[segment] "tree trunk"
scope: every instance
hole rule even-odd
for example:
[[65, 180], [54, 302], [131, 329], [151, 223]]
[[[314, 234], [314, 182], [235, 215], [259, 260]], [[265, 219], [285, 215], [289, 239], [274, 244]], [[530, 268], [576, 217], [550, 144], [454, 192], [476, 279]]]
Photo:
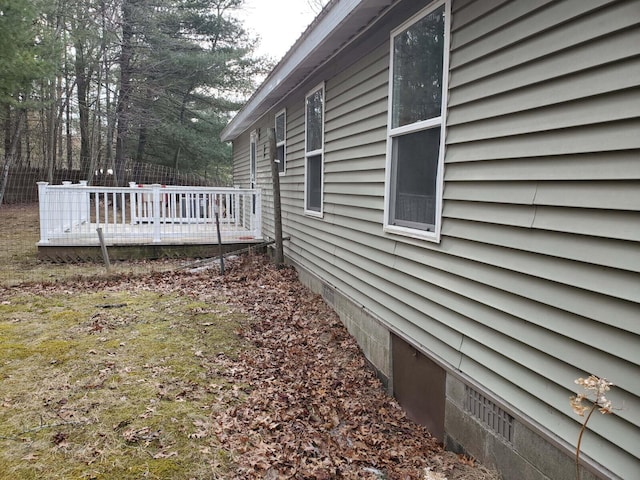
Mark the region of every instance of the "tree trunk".
[[57, 164], [57, 160], [56, 156], [57, 152], [55, 147], [56, 133], [55, 128], [57, 112], [57, 106], [55, 102], [55, 83], [50, 80], [48, 84], [49, 98], [51, 104], [47, 109], [47, 128], [46, 132], [47, 138], [47, 155], [50, 159], [53, 171], [55, 171]]
[[[106, 129], [104, 159], [105, 164], [116, 167], [113, 162], [113, 154], [114, 124], [114, 113], [112, 109], [110, 66], [111, 68], [110, 53], [106, 40], [108, 30], [106, 21], [107, 17], [107, 9], [106, 2], [101, 2], [102, 22], [102, 45], [101, 49], [102, 59], [102, 68], [106, 87], [104, 93], [106, 124]], [[96, 167], [101, 164], [99, 162]]]
[[132, 70], [131, 63], [133, 52], [133, 0], [123, 0], [122, 9], [122, 44], [119, 62], [120, 66], [120, 87], [116, 109], [117, 129], [114, 181], [115, 185], [119, 185], [124, 183], [124, 171], [129, 115], [129, 106], [131, 86]]
[[25, 114], [25, 122], [24, 129], [25, 145], [26, 153], [25, 164], [27, 168], [31, 168], [31, 158], [32, 160], [31, 151], [31, 141], [29, 125], [28, 119], [28, 115]]
[[[73, 84], [75, 84], [75, 78], [73, 81], [69, 70], [69, 66], [67, 49], [65, 49], [63, 53], [65, 87], [64, 85], [65, 98], [65, 102], [63, 107], [64, 111], [65, 126], [64, 133], [64, 142], [66, 154], [66, 163], [69, 170], [73, 169], [72, 143], [71, 128], [71, 103], [70, 101], [73, 89]], [[61, 146], [63, 142], [62, 137], [63, 133], [61, 127]]]
[[6, 103], [5, 110], [4, 135], [4, 146], [5, 156], [6, 158], [11, 147], [12, 131], [12, 122], [11, 124], [12, 113], [10, 105]]
[[[71, 123], [71, 111], [70, 102], [67, 100], [65, 108], [65, 120], [66, 152], [66, 157], [68, 168], [71, 169], [73, 164], [72, 140]], [[71, 94], [70, 88], [67, 88], [67, 92], [66, 94], [68, 100]]]
[[[149, 123], [144, 114], [140, 114], [139, 117], [138, 142], [135, 160], [139, 163], [143, 162], [149, 134]], [[147, 109], [151, 112], [151, 106], [153, 102], [153, 90], [147, 85], [144, 98], [140, 102], [142, 113]]]
[[[56, 81], [56, 88], [57, 102], [59, 106], [57, 113], [55, 128], [56, 130], [55, 134], [56, 140], [55, 140], [57, 151], [57, 156], [60, 160], [60, 164], [64, 165], [63, 157], [63, 153], [64, 142], [62, 125], [63, 121], [65, 106], [64, 102], [62, 101], [63, 95], [63, 79], [61, 74], [58, 74]], [[72, 166], [68, 164], [68, 170], [72, 171]], [[68, 81], [67, 75], [64, 81]]]
[[138, 145], [136, 155], [136, 162], [143, 162], [147, 139], [147, 127], [145, 123], [141, 123], [139, 131]]
[[9, 171], [15, 159], [18, 146], [21, 140], [21, 136], [25, 122], [23, 121], [24, 111], [20, 110], [17, 116], [15, 131], [11, 136], [10, 134], [9, 149], [5, 153], [4, 165], [1, 173], [0, 188], [0, 206], [2, 205], [8, 182]]
[[[187, 103], [191, 92], [191, 86], [187, 91], [183, 97], [179, 117], [179, 125], [181, 128], [184, 124], [184, 118], [185, 116]], [[175, 151], [174, 156], [174, 168], [176, 173], [178, 172], [179, 162], [181, 150], [181, 146], [180, 143], [181, 139], [178, 139], [178, 144]]]
[[174, 163], [173, 167], [175, 172], [177, 173], [179, 170], [179, 164], [181, 149], [180, 145], [178, 145], [175, 150], [174, 155]]
[[86, 70], [83, 48], [80, 42], [76, 42], [76, 59], [75, 63], [76, 79], [76, 85], [78, 102], [80, 137], [80, 169], [82, 178], [86, 179], [88, 175], [90, 167], [90, 137], [89, 124], [88, 85], [89, 79]]

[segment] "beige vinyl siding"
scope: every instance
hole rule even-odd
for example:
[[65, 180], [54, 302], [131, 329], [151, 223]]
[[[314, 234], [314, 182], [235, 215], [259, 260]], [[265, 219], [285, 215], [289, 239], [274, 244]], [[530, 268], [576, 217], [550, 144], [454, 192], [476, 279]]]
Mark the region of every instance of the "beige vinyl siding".
[[250, 136], [249, 132], [246, 132], [233, 141], [233, 173], [234, 185], [243, 188], [249, 188], [249, 175], [250, 177], [249, 168], [249, 156]]
[[[388, 61], [388, 47], [384, 45], [334, 78], [326, 79], [324, 183], [324, 214], [322, 219], [306, 216], [303, 211], [304, 161], [304, 124], [303, 97], [286, 101], [288, 120], [287, 142], [288, 164], [287, 174], [281, 178], [284, 232], [292, 237], [287, 251], [293, 258], [313, 269], [331, 270], [327, 266], [335, 263], [335, 253], [347, 249], [377, 251], [371, 248], [378, 245], [384, 251], [392, 247], [392, 242], [384, 238], [380, 229], [383, 209]], [[320, 77], [310, 82], [324, 80]]]
[[445, 180], [449, 182], [470, 180], [468, 181], [547, 180], [566, 180], [573, 181], [598, 179], [603, 180], [634, 180], [640, 177], [640, 166], [637, 161], [637, 154], [634, 150], [626, 151], [607, 152], [607, 162], [602, 161], [602, 153], [588, 153], [576, 155], [548, 156], [537, 156], [534, 161], [531, 157], [523, 156], [517, 158], [494, 160], [488, 160], [474, 164], [465, 163], [461, 164], [449, 163], [445, 175]]
[[[349, 65], [344, 71], [329, 64], [272, 110], [287, 109], [287, 174], [281, 177], [283, 217], [286, 255], [370, 311], [452, 371], [459, 372], [496, 397], [506, 408], [571, 446], [575, 444], [581, 419], [571, 412], [568, 399], [576, 390], [574, 379], [591, 373], [607, 377], [616, 384], [610, 396], [617, 409], [614, 415], [592, 417], [582, 451], [622, 478], [634, 478], [640, 467], [640, 133], [640, 1], [454, 0], [453, 7], [442, 232], [440, 244], [383, 233], [389, 51], [388, 39], [366, 55], [350, 59], [348, 48], [334, 62]], [[324, 217], [304, 216], [304, 92], [325, 80]], [[248, 177], [248, 132], [233, 142], [236, 183]], [[268, 188], [265, 163], [258, 148], [260, 182]], [[268, 115], [257, 126], [272, 126], [273, 117]], [[408, 0], [397, 8], [415, 9]]]
[[262, 191], [262, 212], [263, 236], [274, 238], [273, 211], [273, 203], [271, 165], [267, 160], [268, 154], [268, 128], [274, 128], [274, 115], [268, 115], [246, 132], [233, 141], [233, 159], [234, 185], [243, 188], [250, 188], [250, 163], [249, 159], [250, 133], [255, 130], [257, 134], [256, 143], [256, 187]]
[[[454, 2], [454, 16], [452, 29], [457, 30], [457, 34], [452, 40], [452, 48], [456, 50], [456, 58], [451, 61], [450, 66], [454, 68], [461, 64], [474, 60], [484, 55], [488, 55], [509, 45], [513, 45], [537, 34], [541, 31], [555, 27], [568, 21], [584, 15], [614, 1], [586, 0], [577, 3], [548, 0], [525, 1], [515, 2], [506, 9], [499, 9], [491, 16], [491, 9], [484, 4], [473, 2], [468, 7], [464, 7], [460, 2]], [[486, 16], [484, 20], [477, 17], [479, 12]], [[507, 3], [501, 0], [497, 5]]]
[[[615, 404], [624, 407], [613, 416], [597, 418], [584, 451], [622, 477], [631, 479], [640, 467], [640, 364], [639, 345], [640, 273], [640, 86], [638, 81], [640, 70], [640, 4], [636, 2], [509, 2], [482, 15], [464, 16], [464, 9], [454, 10], [444, 202], [443, 243], [449, 258], [413, 251], [411, 263], [422, 262], [475, 283], [445, 287], [475, 302], [467, 315], [475, 321], [466, 327], [460, 369], [490, 389], [571, 444], [576, 440], [579, 418], [572, 413], [566, 400], [574, 388], [573, 379], [591, 373], [606, 376], [619, 385], [610, 394]], [[522, 322], [517, 328], [505, 322], [505, 314]], [[502, 334], [487, 336], [478, 322]], [[473, 2], [466, 8], [482, 8], [485, 2]], [[461, 314], [471, 306], [450, 307]], [[492, 309], [481, 315], [479, 304]]]
[[[556, 257], [596, 266], [609, 267], [618, 270], [637, 272], [640, 265], [640, 250], [635, 242], [619, 241], [607, 238], [573, 235], [569, 239], [563, 232], [554, 232], [526, 229], [514, 229], [509, 226], [502, 226], [495, 224], [487, 224], [452, 218], [447, 222], [444, 234], [448, 237], [478, 241], [484, 244], [510, 248], [517, 246], [518, 250], [545, 255], [551, 258]], [[616, 252], [614, 256], [610, 254]]]

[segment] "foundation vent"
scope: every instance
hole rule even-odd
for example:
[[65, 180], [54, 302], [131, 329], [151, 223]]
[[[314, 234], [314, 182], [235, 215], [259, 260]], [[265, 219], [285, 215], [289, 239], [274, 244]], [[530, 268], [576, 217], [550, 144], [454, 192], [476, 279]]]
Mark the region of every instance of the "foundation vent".
[[513, 437], [513, 417], [499, 407], [493, 402], [480, 393], [465, 385], [465, 410], [511, 444]]

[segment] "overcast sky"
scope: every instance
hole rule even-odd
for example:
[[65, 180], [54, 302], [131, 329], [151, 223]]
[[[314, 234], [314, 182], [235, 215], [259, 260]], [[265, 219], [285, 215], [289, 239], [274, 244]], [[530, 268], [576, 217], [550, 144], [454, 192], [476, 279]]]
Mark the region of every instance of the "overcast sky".
[[244, 11], [240, 13], [247, 29], [259, 35], [260, 39], [260, 44], [258, 48], [258, 54], [271, 56], [276, 60], [280, 60], [301, 34], [313, 20], [315, 15], [309, 6], [306, 0], [245, 0]]

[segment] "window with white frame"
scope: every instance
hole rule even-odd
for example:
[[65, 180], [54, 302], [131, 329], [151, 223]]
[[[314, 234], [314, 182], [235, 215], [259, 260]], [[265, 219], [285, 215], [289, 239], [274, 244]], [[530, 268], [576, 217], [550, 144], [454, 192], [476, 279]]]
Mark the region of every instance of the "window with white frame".
[[284, 110], [276, 114], [275, 121], [276, 154], [276, 159], [278, 162], [278, 170], [280, 174], [286, 173], [286, 111]]
[[321, 84], [310, 92], [305, 99], [305, 212], [308, 214], [322, 216], [323, 182], [324, 103], [324, 84]]
[[420, 238], [439, 240], [441, 217], [445, 116], [450, 8], [448, 0], [436, 2], [391, 33], [390, 83], [385, 200], [385, 231]]

